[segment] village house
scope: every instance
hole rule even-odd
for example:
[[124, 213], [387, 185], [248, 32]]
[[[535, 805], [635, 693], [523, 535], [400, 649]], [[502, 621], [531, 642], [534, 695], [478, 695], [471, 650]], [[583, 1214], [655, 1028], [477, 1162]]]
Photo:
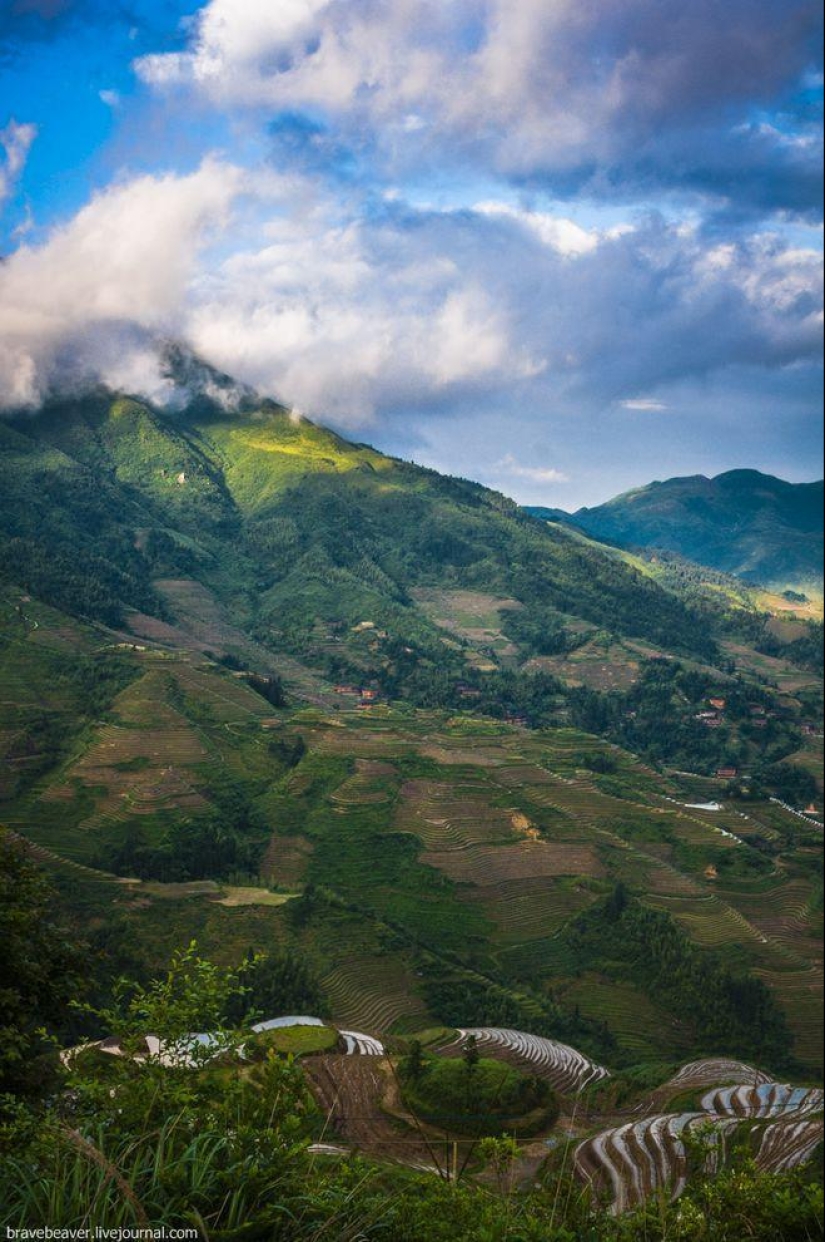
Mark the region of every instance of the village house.
[[477, 698], [481, 696], [481, 690], [462, 682], [459, 682], [456, 687], [458, 694], [463, 698]]

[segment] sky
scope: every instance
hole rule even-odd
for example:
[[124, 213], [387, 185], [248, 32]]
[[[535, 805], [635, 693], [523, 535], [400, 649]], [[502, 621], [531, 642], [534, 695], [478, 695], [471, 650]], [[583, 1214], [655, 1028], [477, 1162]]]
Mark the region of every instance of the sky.
[[808, 0], [403, 0], [0, 0], [0, 409], [34, 409], [52, 391], [100, 381], [162, 402], [171, 396], [162, 361], [164, 341], [182, 340], [210, 363], [314, 419], [390, 453], [495, 487], [522, 502], [574, 509], [657, 479], [748, 467], [802, 482], [822, 475], [822, 38], [820, 4]]

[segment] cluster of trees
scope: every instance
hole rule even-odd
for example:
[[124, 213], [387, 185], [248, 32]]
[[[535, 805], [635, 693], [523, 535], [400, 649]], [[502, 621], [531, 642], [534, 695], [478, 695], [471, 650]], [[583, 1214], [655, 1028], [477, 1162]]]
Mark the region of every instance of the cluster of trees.
[[166, 882], [186, 882], [204, 879], [246, 879], [257, 876], [262, 850], [259, 844], [245, 840], [219, 813], [195, 819], [175, 822], [169, 828], [164, 838], [157, 845], [151, 842], [146, 832], [132, 822], [127, 829], [122, 844], [113, 847], [103, 855], [99, 863], [116, 874]]
[[535, 1076], [523, 1074], [502, 1062], [481, 1057], [474, 1038], [470, 1037], [460, 1059], [447, 1059], [426, 1055], [415, 1040], [400, 1067], [403, 1101], [414, 1114], [447, 1131], [478, 1136], [499, 1134], [506, 1130], [516, 1130], [523, 1135], [553, 1126], [558, 1117], [560, 1108], [558, 1100], [546, 1081]]
[[669, 915], [645, 907], [618, 884], [608, 898], [579, 916], [565, 933], [582, 969], [599, 967], [609, 957], [611, 967], [643, 988], [655, 1002], [683, 1022], [693, 1032], [697, 1050], [754, 1059], [780, 1069], [790, 1066], [792, 1040], [784, 1016], [763, 981], [729, 969], [714, 952], [697, 948]]
[[754, 774], [754, 785], [756, 789], [766, 788], [772, 792], [782, 801], [789, 805], [802, 808], [819, 797], [819, 787], [815, 777], [811, 772], [790, 763], [777, 763], [766, 767], [759, 767]]
[[267, 675], [251, 673], [247, 678], [247, 682], [250, 686], [254, 690], [273, 706], [281, 709], [286, 703], [285, 689], [281, 678], [275, 675]]
[[783, 656], [799, 666], [817, 673], [821, 676], [825, 670], [825, 645], [823, 641], [823, 622], [809, 622], [804, 635], [788, 644], [782, 652]]
[[286, 949], [261, 955], [250, 948], [247, 956], [242, 989], [230, 997], [227, 1006], [227, 1020], [237, 1026], [246, 1025], [252, 1016], [266, 1019], [288, 1013], [326, 1018], [331, 1014], [329, 999], [317, 976], [305, 959]]
[[110, 560], [68, 541], [64, 544], [50, 538], [15, 537], [0, 543], [0, 580], [21, 586], [43, 601], [72, 615], [97, 620], [114, 627], [122, 624], [124, 603], [143, 611], [165, 615], [161, 601], [148, 584], [123, 567], [123, 563]]
[[81, 949], [60, 917], [56, 895], [39, 869], [25, 856], [19, 843], [0, 827], [0, 941], [3, 947], [0, 957], [0, 1093], [11, 1092], [27, 1094], [42, 1089], [44, 1083], [53, 1081], [50, 1047], [45, 1028], [62, 1033], [70, 1000], [83, 990], [86, 973]]
[[242, 784], [225, 775], [220, 778], [216, 775], [207, 793], [214, 809], [191, 819], [173, 821], [159, 834], [142, 824], [130, 820], [121, 842], [104, 850], [97, 864], [117, 874], [170, 882], [258, 877], [260, 862], [271, 834], [266, 816], [258, 809]]
[[[776, 772], [773, 766], [800, 745], [801, 736], [794, 722], [781, 714], [769, 692], [757, 686], [721, 685], [712, 674], [695, 671], [674, 660], [648, 661], [638, 682], [626, 692], [599, 693], [586, 687], [571, 688], [566, 696], [572, 723], [586, 731], [606, 737], [656, 763], [663, 763], [697, 772], [713, 773], [718, 767], [750, 764], [762, 768], [766, 787], [771, 788]], [[720, 694], [727, 700], [720, 728], [709, 728], [697, 715], [708, 708], [709, 697]], [[757, 707], [770, 712], [759, 729], [752, 724], [751, 711]]]
[[[151, 1058], [143, 1065], [90, 1052], [73, 1056], [59, 1083], [40, 1081], [42, 1095], [0, 1097], [0, 1223], [8, 1229], [118, 1229], [149, 1231], [188, 1228], [200, 1237], [235, 1242], [311, 1242], [325, 1236], [380, 1242], [476, 1242], [480, 1239], [517, 1239], [521, 1242], [631, 1242], [642, 1237], [652, 1242], [699, 1238], [706, 1242], [789, 1242], [821, 1236], [822, 1182], [804, 1168], [776, 1176], [758, 1175], [752, 1166], [736, 1167], [713, 1178], [696, 1176], [675, 1205], [658, 1198], [618, 1218], [605, 1212], [588, 1188], [572, 1179], [566, 1145], [521, 1189], [511, 1175], [519, 1148], [512, 1138], [485, 1137], [474, 1149], [473, 1167], [458, 1182], [362, 1159], [319, 1161], [308, 1152], [310, 1143], [326, 1126], [307, 1088], [299, 1063], [273, 1054], [242, 1073], [229, 1072], [247, 1035], [227, 1022], [227, 1010], [246, 972], [219, 970], [191, 948], [176, 955], [165, 975], [144, 985], [121, 981], [110, 1005], [91, 1011], [102, 1035], [113, 1035], [126, 1047], [139, 1047], [148, 1029], [172, 1047], [195, 1029], [216, 1032], [216, 1043], [193, 1052], [194, 1067], [174, 1070]], [[422, 1057], [413, 1076], [415, 1097], [427, 1096], [438, 1109], [455, 1102], [458, 1112], [494, 1113], [507, 1097], [508, 1108], [546, 1107], [551, 1120], [555, 1104], [543, 1085], [468, 1052], [463, 1060], [431, 1067]], [[43, 989], [25, 1015], [10, 1014], [8, 1030], [45, 1014]], [[19, 985], [26, 991], [26, 974], [39, 971], [34, 953], [18, 952]], [[19, 918], [38, 895], [24, 889], [25, 896], [13, 904]], [[490, 1176], [485, 1182], [470, 1175], [485, 1164]]]

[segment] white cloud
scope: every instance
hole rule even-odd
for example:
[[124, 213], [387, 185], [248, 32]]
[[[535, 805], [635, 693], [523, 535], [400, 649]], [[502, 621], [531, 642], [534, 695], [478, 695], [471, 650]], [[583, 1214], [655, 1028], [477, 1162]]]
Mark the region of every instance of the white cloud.
[[668, 408], [666, 403], [650, 398], [641, 398], [635, 398], [627, 399], [620, 402], [622, 408], [630, 411], [651, 412], [659, 412], [664, 411]]
[[[707, 0], [611, 0], [610, 5], [589, 0], [398, 0], [388, 5], [366, 0], [209, 0], [194, 18], [185, 51], [147, 56], [135, 62], [141, 77], [158, 88], [187, 85], [222, 106], [326, 109], [361, 143], [368, 135], [391, 163], [415, 168], [438, 151], [519, 177], [551, 172], [583, 178], [596, 189], [609, 190], [614, 180], [605, 171], [618, 162], [649, 188], [651, 178], [703, 178], [709, 154], [721, 150], [729, 165], [738, 151], [747, 164], [756, 151], [760, 168], [772, 151], [805, 145], [804, 123], [760, 128], [746, 125], [754, 105], [771, 99], [801, 78], [815, 56], [818, 8], [811, 0], [730, 0], [721, 8]], [[679, 161], [669, 160], [666, 145], [671, 132], [683, 135]]]
[[0, 133], [0, 146], [3, 152], [3, 159], [0, 165], [0, 204], [10, 195], [15, 184], [25, 165], [31, 146], [37, 135], [37, 126], [30, 123], [19, 123], [12, 119]]
[[500, 307], [472, 272], [462, 272], [432, 237], [407, 235], [403, 228], [375, 228], [356, 220], [343, 227], [321, 213], [309, 218], [271, 220], [267, 228], [271, 241], [266, 247], [232, 256], [205, 280], [188, 322], [188, 333], [196, 348], [216, 364], [263, 389], [299, 404], [310, 417], [332, 417], [355, 426], [406, 402], [428, 403], [442, 396], [525, 380], [541, 366], [519, 342], [508, 308]]
[[[477, 211], [417, 212], [402, 201], [384, 204], [377, 215], [371, 200], [328, 195], [311, 179], [245, 172], [213, 159], [188, 177], [142, 177], [102, 193], [41, 246], [22, 246], [0, 269], [0, 405], [35, 401], [56, 376], [94, 374], [115, 385], [153, 393], [164, 392], [152, 342], [161, 335], [181, 337], [226, 373], [305, 410], [309, 417], [353, 426], [503, 402], [537, 420], [544, 412], [588, 413], [618, 404], [626, 409], [654, 411], [665, 406], [669, 385], [736, 365], [776, 369], [820, 356], [821, 270], [815, 253], [761, 234], [730, 241], [721, 255], [697, 228], [669, 224], [655, 216], [635, 221], [633, 229], [585, 230], [573, 221], [487, 204]], [[498, 468], [534, 482], [561, 482], [557, 468], [511, 459]]]
[[[156, 360], [153, 380], [144, 378], [152, 368], [141, 334], [179, 330], [182, 305], [195, 270], [197, 253], [212, 229], [220, 224], [241, 181], [234, 168], [209, 160], [189, 177], [144, 177], [99, 194], [66, 225], [55, 230], [46, 243], [38, 247], [21, 246], [0, 268], [0, 405], [37, 402], [57, 372], [64, 378], [67, 370], [113, 379], [126, 377], [139, 388], [158, 381]], [[143, 352], [144, 382], [139, 384], [141, 370], [132, 351]]]
[[570, 481], [569, 476], [562, 471], [552, 467], [533, 467], [520, 464], [512, 454], [508, 454], [494, 465], [493, 470], [505, 475], [538, 483], [566, 483]]
[[[569, 255], [580, 255], [595, 250], [599, 243], [600, 237], [597, 231], [584, 229], [568, 218], [517, 208], [509, 204], [492, 201], [477, 203], [474, 210], [485, 215], [508, 217], [518, 221], [533, 231], [543, 243], [562, 254]], [[631, 225], [618, 225], [612, 229], [610, 235], [619, 235], [619, 232], [631, 231]]]

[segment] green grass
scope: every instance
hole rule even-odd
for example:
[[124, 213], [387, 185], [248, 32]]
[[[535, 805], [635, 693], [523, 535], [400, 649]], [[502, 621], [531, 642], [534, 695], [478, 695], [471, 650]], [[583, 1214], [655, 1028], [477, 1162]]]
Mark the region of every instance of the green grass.
[[282, 1055], [289, 1055], [297, 1057], [315, 1054], [333, 1052], [338, 1044], [338, 1032], [330, 1027], [305, 1026], [274, 1030], [257, 1034], [250, 1038], [245, 1046], [247, 1054], [253, 1059], [264, 1056], [268, 1050], [272, 1050]]
[[405, 1104], [416, 1114], [441, 1129], [456, 1133], [486, 1135], [504, 1132], [517, 1132], [523, 1136], [551, 1126], [557, 1115], [557, 1107], [546, 1085], [534, 1080], [500, 1061], [481, 1058], [471, 1067], [464, 1060], [427, 1058], [424, 1062], [420, 1076], [414, 1080], [408, 1077], [403, 1080], [402, 1094]]

